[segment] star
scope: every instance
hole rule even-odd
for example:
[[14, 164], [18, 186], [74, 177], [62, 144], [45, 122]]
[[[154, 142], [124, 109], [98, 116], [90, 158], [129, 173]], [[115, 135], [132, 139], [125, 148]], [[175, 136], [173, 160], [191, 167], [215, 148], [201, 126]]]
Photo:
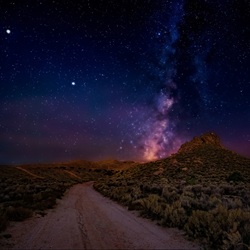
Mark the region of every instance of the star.
[[[208, 131], [216, 131], [228, 144], [231, 149], [250, 157], [249, 145], [250, 141], [249, 126], [250, 120], [249, 79], [250, 75], [248, 59], [249, 45], [246, 35], [249, 29], [247, 19], [247, 1], [233, 1], [233, 4], [221, 4], [216, 1], [175, 1], [171, 0], [159, 1], [129, 1], [106, 1], [71, 1], [61, 5], [58, 1], [39, 1], [31, 6], [14, 0], [1, 6], [1, 16], [5, 22], [1, 25], [0, 48], [0, 68], [0, 110], [0, 144], [1, 152], [0, 163], [47, 162], [82, 159], [89, 160], [100, 160], [107, 157], [119, 159], [144, 161], [163, 158], [178, 150], [179, 144]], [[15, 122], [30, 117], [30, 122]], [[45, 16], [42, 10], [48, 10]], [[62, 16], [67, 21], [62, 22]]]

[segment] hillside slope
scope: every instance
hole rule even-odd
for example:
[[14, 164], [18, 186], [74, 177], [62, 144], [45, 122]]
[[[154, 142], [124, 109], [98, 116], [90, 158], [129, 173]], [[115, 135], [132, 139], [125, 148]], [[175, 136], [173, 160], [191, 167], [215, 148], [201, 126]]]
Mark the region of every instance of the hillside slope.
[[250, 231], [250, 159], [241, 156], [225, 148], [221, 145], [219, 137], [213, 133], [207, 133], [182, 145], [178, 152], [170, 157], [160, 160], [139, 165], [125, 171], [121, 171], [110, 177], [95, 184], [95, 188], [105, 195], [124, 204], [130, 209], [137, 209], [141, 211], [142, 215], [158, 220], [161, 225], [175, 227], [184, 228], [189, 236], [200, 239], [205, 244], [212, 248], [226, 248], [250, 245], [249, 239]]

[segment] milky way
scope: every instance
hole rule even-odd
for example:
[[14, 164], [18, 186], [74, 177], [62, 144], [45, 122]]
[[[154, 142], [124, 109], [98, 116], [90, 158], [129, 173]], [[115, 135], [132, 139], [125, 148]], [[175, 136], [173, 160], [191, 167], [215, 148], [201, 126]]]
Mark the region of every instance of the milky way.
[[250, 106], [249, 99], [250, 91], [249, 20], [250, 6], [249, 1], [237, 1], [227, 0], [222, 2], [201, 0], [117, 1], [102, 0], [98, 1], [30, 1], [5, 1], [0, 4], [0, 163], [49, 162], [79, 159], [96, 160], [108, 158], [147, 161], [163, 158], [177, 151], [180, 145], [194, 136], [209, 131], [214, 131], [220, 135], [224, 144], [231, 149], [250, 157]]
[[164, 23], [156, 17], [153, 21], [157, 20], [160, 28], [157, 33], [158, 39], [164, 39], [163, 44], [158, 46], [162, 49], [161, 50], [158, 56], [158, 67], [155, 72], [156, 76], [161, 76], [158, 80], [158, 84], [161, 83], [160, 93], [156, 93], [153, 112], [149, 119], [146, 121], [145, 132], [145, 137], [143, 143], [144, 152], [143, 156], [145, 160], [154, 160], [165, 157], [175, 152], [180, 147], [182, 140], [176, 133], [175, 127], [177, 122], [179, 122], [177, 118], [170, 115], [175, 112], [173, 106], [178, 106], [178, 95], [172, 95], [173, 91], [178, 92], [178, 87], [174, 80], [176, 76], [176, 63], [175, 59], [176, 50], [175, 45], [179, 38], [178, 26], [183, 16], [183, 3], [181, 1], [171, 5], [170, 11], [173, 13]]

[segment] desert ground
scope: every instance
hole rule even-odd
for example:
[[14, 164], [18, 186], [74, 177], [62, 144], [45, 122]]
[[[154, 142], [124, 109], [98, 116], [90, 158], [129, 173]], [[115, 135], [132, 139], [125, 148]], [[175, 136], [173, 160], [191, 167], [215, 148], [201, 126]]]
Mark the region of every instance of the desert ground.
[[12, 249], [200, 249], [199, 245], [188, 241], [184, 236], [183, 232], [176, 229], [166, 228], [160, 227], [153, 222], [147, 219], [139, 217], [136, 212], [129, 211], [124, 207], [104, 197], [93, 189], [93, 182], [88, 182], [83, 184], [78, 184], [69, 189], [65, 195], [55, 208], [49, 210], [45, 216], [38, 215], [22, 222], [15, 222], [10, 225], [4, 233], [7, 237], [3, 237], [0, 242], [1, 249], [9, 248]]

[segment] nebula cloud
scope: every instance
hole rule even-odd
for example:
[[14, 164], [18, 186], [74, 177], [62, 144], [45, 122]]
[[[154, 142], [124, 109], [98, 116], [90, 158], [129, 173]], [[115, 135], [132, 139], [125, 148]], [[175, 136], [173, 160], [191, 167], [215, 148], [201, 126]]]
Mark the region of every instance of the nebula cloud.
[[[153, 110], [150, 115], [150, 119], [147, 119], [144, 126], [145, 134], [142, 144], [143, 152], [143, 160], [150, 161], [160, 159], [165, 157], [176, 151], [182, 143], [182, 141], [176, 133], [176, 125], [178, 120], [174, 114], [176, 107], [178, 108], [179, 95], [177, 86], [175, 82], [176, 74], [176, 60], [174, 60], [176, 53], [176, 43], [179, 38], [178, 24], [181, 22], [183, 14], [183, 4], [181, 1], [172, 5], [172, 12], [174, 13], [168, 21], [166, 25], [161, 22], [159, 22], [161, 29], [157, 34], [159, 40], [164, 39], [158, 59], [158, 64], [149, 66], [150, 71], [154, 70], [154, 74], [157, 74], [156, 78], [158, 79], [159, 86], [160, 86], [158, 94], [156, 94], [155, 99], [152, 106]], [[165, 36], [161, 34], [167, 34]]]
[[156, 159], [165, 157], [167, 153], [173, 149], [172, 146], [175, 137], [173, 131], [174, 124], [171, 121], [168, 116], [171, 109], [174, 103], [174, 99], [169, 97], [165, 94], [161, 93], [157, 100], [157, 108], [156, 115], [149, 120], [147, 126], [148, 133], [145, 139], [144, 144], [144, 149], [143, 158], [148, 161], [156, 160]]
[[[203, 9], [209, 9], [209, 4], [205, 2], [200, 3], [195, 11], [195, 16], [190, 1], [176, 1], [166, 6], [153, 17], [156, 24], [155, 35], [157, 41], [154, 54], [154, 60], [147, 65], [147, 69], [151, 78], [149, 84], [154, 85], [155, 93], [154, 100], [148, 107], [148, 118], [141, 124], [144, 124], [144, 139], [142, 140], [143, 158], [148, 161], [163, 158], [176, 151], [182, 142], [183, 143], [192, 128], [203, 115], [213, 108], [212, 105], [214, 102], [210, 94], [209, 85], [208, 87], [211, 55], [211, 44], [205, 23], [209, 26], [210, 22], [207, 14]], [[167, 20], [166, 16], [166, 8], [171, 14]], [[196, 17], [200, 20], [201, 24], [196, 26], [197, 22]]]

